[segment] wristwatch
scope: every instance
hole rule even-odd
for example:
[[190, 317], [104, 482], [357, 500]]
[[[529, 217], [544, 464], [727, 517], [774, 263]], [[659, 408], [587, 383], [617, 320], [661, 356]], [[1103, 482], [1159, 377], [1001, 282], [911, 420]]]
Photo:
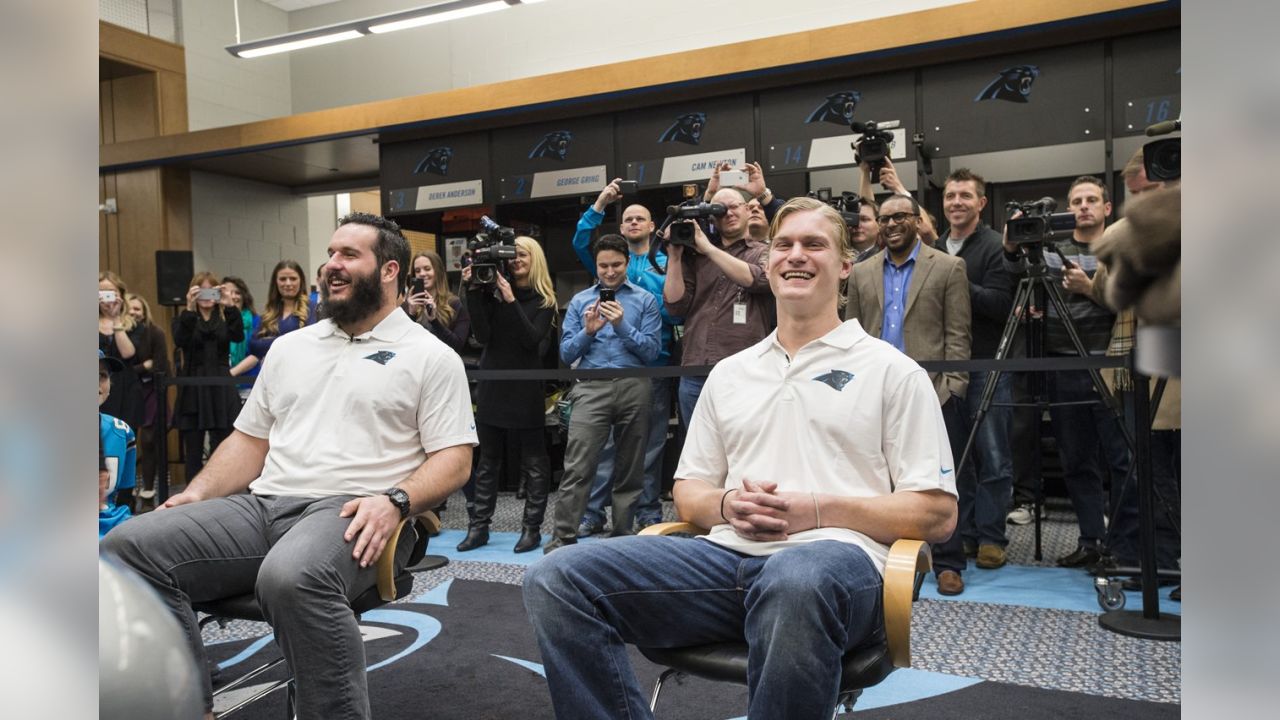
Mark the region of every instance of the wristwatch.
[[407, 518], [410, 513], [410, 499], [408, 493], [397, 486], [385, 491], [384, 495], [388, 496], [393, 504], [399, 510], [401, 519]]

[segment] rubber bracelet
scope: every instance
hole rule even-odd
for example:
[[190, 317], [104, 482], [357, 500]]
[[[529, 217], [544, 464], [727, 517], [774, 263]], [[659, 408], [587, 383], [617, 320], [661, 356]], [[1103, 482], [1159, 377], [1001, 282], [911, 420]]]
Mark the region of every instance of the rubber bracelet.
[[720, 504], [720, 514], [725, 523], [729, 524], [730, 522], [726, 516], [724, 510], [724, 504], [727, 497], [729, 493], [737, 489], [732, 487], [732, 489], [726, 490], [721, 499]]

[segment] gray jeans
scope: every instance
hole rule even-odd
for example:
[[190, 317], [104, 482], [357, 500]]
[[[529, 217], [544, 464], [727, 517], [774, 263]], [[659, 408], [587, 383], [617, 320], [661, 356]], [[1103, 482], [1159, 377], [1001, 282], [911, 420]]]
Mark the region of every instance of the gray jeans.
[[[297, 498], [242, 494], [151, 512], [132, 519], [108, 533], [100, 548], [140, 574], [159, 594], [183, 627], [199, 669], [208, 666], [192, 603], [220, 599], [253, 592], [297, 681], [299, 718], [349, 719], [371, 717], [363, 640], [349, 601], [376, 584], [376, 565], [361, 569], [352, 556], [354, 544], [342, 539], [351, 518], [339, 518], [339, 509], [353, 497]], [[415, 539], [409, 524], [397, 550], [397, 568], [404, 567]], [[206, 710], [213, 708], [209, 675], [202, 672]]]
[[615, 535], [631, 533], [633, 510], [643, 488], [644, 452], [648, 433], [651, 384], [649, 378], [632, 378], [580, 381], [569, 393], [573, 403], [566, 443], [563, 474], [553, 516], [553, 536], [564, 539], [576, 538], [578, 525], [586, 510], [592, 481], [596, 474], [600, 453], [612, 433], [615, 443], [615, 463], [612, 503]]

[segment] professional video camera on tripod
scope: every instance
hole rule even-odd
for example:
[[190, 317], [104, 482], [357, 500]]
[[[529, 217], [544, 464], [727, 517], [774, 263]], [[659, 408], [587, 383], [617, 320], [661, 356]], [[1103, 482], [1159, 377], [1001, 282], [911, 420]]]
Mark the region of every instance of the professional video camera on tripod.
[[472, 280], [476, 285], [491, 286], [495, 284], [499, 273], [506, 274], [507, 263], [516, 258], [516, 248], [515, 243], [516, 233], [513, 228], [501, 226], [486, 215], [481, 217], [480, 222], [482, 231], [468, 242], [469, 261], [472, 269]]
[[[995, 359], [999, 361], [1009, 358], [1020, 325], [1025, 324], [1026, 358], [1036, 359], [1051, 355], [1086, 358], [1104, 349], [1115, 317], [1107, 312], [1105, 321], [1097, 308], [1081, 310], [1080, 306], [1094, 301], [1078, 297], [1070, 301], [1063, 295], [1063, 279], [1049, 272], [1056, 269], [1079, 276], [1084, 269], [1062, 253], [1069, 246], [1081, 247], [1075, 212], [1055, 213], [1056, 203], [1051, 197], [1036, 201], [1008, 203], [1005, 248], [1006, 264], [1020, 275], [1012, 306], [997, 344]], [[1119, 473], [1124, 473], [1125, 453], [1132, 454], [1133, 443], [1119, 400], [1107, 390], [1096, 363], [1077, 369], [1055, 368], [1053, 402], [1046, 399], [1044, 370], [1030, 371], [1031, 405], [1039, 411], [1066, 406], [1101, 404], [1115, 420], [1115, 431], [1108, 427], [1091, 440], [1075, 434], [1072, 446], [1091, 445], [1087, 448], [1062, 446], [1068, 453], [1068, 487], [1081, 524], [1081, 541], [1077, 551], [1059, 559], [1061, 565], [1074, 568], [1096, 560], [1104, 532], [1105, 499], [1099, 499], [1102, 479], [1088, 480], [1097, 470], [1088, 470], [1093, 459], [1083, 460], [1085, 452], [1097, 453], [1097, 441], [1111, 439], [1112, 464]], [[1002, 369], [993, 369], [988, 375], [956, 473], [967, 465], [982, 423], [992, 404]], [[1104, 191], [1095, 178], [1082, 178], [1073, 186], [1072, 197], [1079, 200], [1093, 194], [1100, 210], [1106, 199], [1095, 196]], [[1035, 557], [1041, 558], [1040, 512], [1035, 512]], [[1045, 341], [1047, 319], [1036, 310], [1047, 306], [1047, 316], [1054, 324], [1049, 343]], [[1061, 422], [1067, 410], [1055, 411], [1055, 433], [1071, 423]], [[1080, 311], [1090, 333], [1083, 336], [1075, 321]], [[1079, 228], [1096, 227], [1100, 233], [1101, 213], [1093, 213], [1098, 225]], [[1081, 223], [1088, 217], [1087, 202], [1082, 206]], [[1036, 507], [1042, 506], [1042, 489], [1037, 489]], [[1075, 243], [1061, 242], [1070, 237]], [[1118, 446], [1121, 437], [1126, 448]]]

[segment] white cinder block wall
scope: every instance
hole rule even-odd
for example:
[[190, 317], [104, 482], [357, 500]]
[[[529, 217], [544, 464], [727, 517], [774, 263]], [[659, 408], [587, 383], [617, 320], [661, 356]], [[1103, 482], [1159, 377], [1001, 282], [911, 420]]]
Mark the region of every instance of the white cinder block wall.
[[[291, 60], [287, 53], [243, 61], [227, 53], [224, 47], [236, 42], [233, 0], [181, 0], [183, 41], [186, 51], [189, 129], [193, 131], [290, 115], [293, 111], [290, 66]], [[256, 0], [238, 0], [243, 41], [289, 32], [288, 13]]]
[[193, 254], [196, 271], [208, 270], [219, 276], [238, 275], [246, 281], [260, 310], [266, 300], [270, 272], [281, 259], [293, 259], [303, 266], [306, 283], [311, 283], [314, 267], [311, 257], [311, 242], [308, 230], [308, 200], [277, 186], [193, 170], [191, 174], [192, 192]]

